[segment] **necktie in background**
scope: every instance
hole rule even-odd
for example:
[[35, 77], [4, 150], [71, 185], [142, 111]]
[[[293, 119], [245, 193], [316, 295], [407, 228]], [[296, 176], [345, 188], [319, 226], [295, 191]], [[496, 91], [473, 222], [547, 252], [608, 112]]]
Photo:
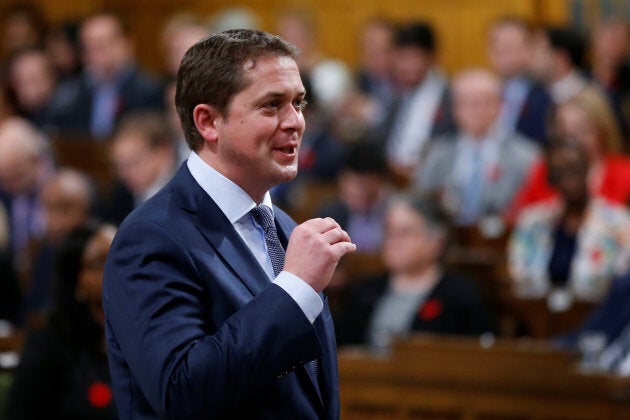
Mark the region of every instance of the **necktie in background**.
[[484, 182], [484, 167], [483, 160], [480, 148], [471, 148], [471, 169], [470, 177], [464, 185], [461, 195], [461, 208], [458, 222], [463, 225], [467, 225], [475, 223], [481, 212], [481, 199]]
[[[279, 240], [272, 213], [270, 208], [264, 205], [259, 205], [252, 209], [251, 213], [254, 220], [263, 230], [268, 253], [273, 267], [274, 275], [277, 277], [284, 267], [285, 252]], [[313, 360], [305, 365], [307, 371], [318, 391], [319, 389], [317, 377], [318, 373], [318, 365], [317, 360]]]

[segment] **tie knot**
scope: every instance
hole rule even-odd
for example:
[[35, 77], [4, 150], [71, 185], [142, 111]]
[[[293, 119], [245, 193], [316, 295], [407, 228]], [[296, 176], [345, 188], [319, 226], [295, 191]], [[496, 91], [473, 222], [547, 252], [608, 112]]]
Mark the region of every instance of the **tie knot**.
[[265, 230], [271, 228], [275, 229], [274, 219], [270, 208], [264, 205], [258, 205], [251, 210], [252, 215], [257, 224], [261, 226]]

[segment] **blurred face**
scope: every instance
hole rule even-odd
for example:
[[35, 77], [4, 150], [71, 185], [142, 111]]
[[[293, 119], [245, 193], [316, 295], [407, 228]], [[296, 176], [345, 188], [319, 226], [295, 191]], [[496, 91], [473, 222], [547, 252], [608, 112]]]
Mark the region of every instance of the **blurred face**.
[[68, 37], [60, 31], [56, 31], [49, 35], [46, 40], [46, 49], [49, 55], [49, 57], [55, 68], [63, 74], [69, 75], [75, 70], [80, 59], [78, 52]]
[[80, 36], [83, 52], [83, 59], [86, 67], [95, 78], [107, 80], [112, 77], [116, 71], [120, 69], [129, 59], [131, 55], [131, 49], [130, 42], [122, 31], [117, 21], [113, 17], [107, 16], [98, 16], [89, 20], [82, 26]]
[[77, 291], [83, 295], [95, 319], [100, 325], [104, 326], [105, 322], [104, 314], [102, 308], [102, 289], [103, 271], [107, 255], [115, 234], [115, 228], [108, 226], [98, 230], [87, 244], [82, 259], [82, 266], [77, 287]]
[[250, 81], [249, 85], [233, 97], [229, 105], [227, 117], [217, 116], [214, 124], [216, 139], [208, 143], [211, 152], [205, 155], [211, 165], [242, 188], [256, 201], [260, 200], [266, 191], [277, 184], [291, 180], [297, 175], [298, 165], [298, 152], [305, 126], [303, 111], [305, 90], [295, 61], [288, 57], [260, 57], [255, 66], [245, 71], [245, 75]]
[[36, 110], [46, 105], [53, 92], [55, 84], [51, 66], [46, 55], [40, 52], [33, 52], [23, 55], [12, 64], [10, 77], [12, 85], [14, 89], [18, 102], [21, 108], [27, 110]]
[[32, 20], [27, 15], [20, 13], [8, 17], [2, 21], [3, 31], [2, 36], [0, 36], [5, 52], [11, 52], [19, 50], [23, 48], [32, 47], [37, 45], [39, 41], [39, 35]]
[[601, 134], [586, 111], [573, 103], [566, 103], [558, 107], [555, 116], [555, 125], [557, 134], [568, 141], [575, 141], [584, 149], [590, 161], [598, 160], [603, 155]]
[[41, 195], [45, 210], [47, 237], [54, 242], [60, 240], [73, 229], [83, 224], [88, 218], [88, 198], [82, 195], [84, 191], [74, 191], [70, 190], [63, 185], [61, 180], [55, 179], [45, 185]]
[[178, 70], [182, 59], [186, 51], [195, 43], [208, 35], [208, 31], [204, 28], [200, 26], [189, 26], [185, 27], [182, 27], [171, 33], [164, 39], [166, 67], [171, 75], [177, 75]]
[[112, 159], [118, 176], [129, 189], [135, 194], [142, 194], [158, 179], [167, 164], [169, 164], [171, 157], [170, 150], [165, 147], [159, 147], [151, 148], [148, 141], [143, 134], [135, 131], [127, 131], [119, 134], [114, 140], [112, 148]]
[[506, 25], [495, 26], [490, 33], [488, 49], [488, 55], [493, 68], [501, 77], [506, 78], [512, 77], [524, 73], [530, 60], [531, 54], [527, 33], [521, 28], [515, 25]]
[[310, 30], [308, 22], [298, 16], [287, 15], [281, 16], [278, 22], [278, 34], [285, 39], [299, 48], [302, 52], [301, 56], [305, 58], [311, 53], [311, 47], [313, 43], [313, 35]]
[[532, 75], [542, 82], [548, 82], [552, 81], [554, 77], [555, 57], [553, 51], [549, 42], [544, 34], [538, 33], [533, 37], [532, 46], [532, 54], [529, 66], [529, 69]]
[[443, 246], [443, 239], [441, 235], [428, 227], [424, 218], [405, 203], [395, 203], [387, 210], [385, 221], [384, 240], [382, 250], [383, 259], [386, 267], [393, 273], [415, 273], [438, 262]]
[[474, 137], [481, 137], [487, 134], [488, 130], [493, 126], [499, 114], [501, 103], [499, 89], [498, 85], [494, 85], [489, 81], [484, 78], [476, 77], [466, 77], [466, 79], [461, 79], [454, 83], [453, 90], [453, 108], [456, 121], [458, 126], [461, 131]]
[[432, 55], [426, 51], [418, 47], [413, 46], [397, 47], [394, 52], [393, 71], [395, 81], [404, 89], [411, 89], [415, 87], [423, 81], [432, 65]]
[[588, 190], [587, 181], [588, 168], [586, 162], [582, 159], [577, 151], [561, 149], [553, 152], [549, 158], [549, 175], [551, 183], [559, 192], [569, 206], [574, 205], [580, 205], [586, 203]]
[[391, 29], [384, 25], [372, 24], [366, 27], [362, 35], [361, 43], [362, 57], [363, 64], [368, 71], [379, 76], [384, 77], [389, 76], [391, 69], [393, 45], [393, 35]]
[[592, 36], [592, 40], [593, 52], [596, 60], [604, 62], [611, 65], [619, 63], [626, 59], [630, 48], [630, 38], [628, 25], [624, 22], [613, 22], [608, 24], [603, 24], [593, 31]]
[[367, 212], [373, 209], [375, 205], [379, 202], [382, 196], [385, 182], [381, 175], [369, 173], [358, 173], [351, 171], [344, 171], [340, 174], [339, 183], [340, 195], [344, 201], [352, 210], [360, 212]]
[[16, 194], [25, 193], [33, 190], [38, 180], [39, 169], [41, 164], [39, 159], [20, 152], [19, 150], [15, 150], [4, 153], [0, 153], [0, 184], [4, 190], [10, 194]]

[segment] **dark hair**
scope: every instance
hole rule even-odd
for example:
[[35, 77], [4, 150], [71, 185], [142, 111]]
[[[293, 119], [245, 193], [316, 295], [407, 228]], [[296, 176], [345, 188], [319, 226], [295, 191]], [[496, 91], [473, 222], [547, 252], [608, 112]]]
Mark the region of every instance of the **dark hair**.
[[193, 119], [193, 110], [199, 104], [207, 104], [213, 106], [226, 118], [231, 99], [239, 92], [246, 88], [250, 82], [244, 73], [244, 64], [251, 62], [252, 69], [259, 58], [267, 56], [287, 56], [295, 59], [299, 53], [299, 49], [278, 36], [257, 30], [238, 29], [215, 33], [193, 45], [183, 57], [178, 73], [175, 99], [176, 107], [187, 143], [192, 150], [198, 150], [203, 144], [203, 140], [196, 128]]
[[583, 67], [586, 45], [584, 39], [580, 33], [570, 28], [556, 27], [550, 27], [546, 29], [546, 35], [550, 45], [553, 50], [566, 52], [572, 63], [575, 67]]
[[138, 111], [125, 115], [117, 125], [112, 139], [112, 143], [118, 142], [119, 136], [129, 133], [140, 133], [143, 139], [145, 139], [150, 149], [154, 149], [166, 146], [173, 146], [173, 141], [169, 134], [169, 128], [164, 114], [158, 111]]
[[397, 195], [390, 203], [404, 203], [425, 219], [429, 228], [441, 232], [447, 237], [449, 233], [451, 225], [451, 220], [448, 214], [441, 204], [439, 199], [430, 195], [416, 192], [408, 192]]
[[422, 22], [413, 22], [399, 27], [396, 33], [395, 40], [395, 47], [406, 47], [410, 46], [414, 47], [418, 47], [432, 53], [434, 52], [436, 48], [434, 35], [432, 27], [428, 23]]
[[384, 150], [382, 146], [371, 142], [363, 141], [357, 141], [347, 148], [344, 154], [342, 166], [343, 169], [362, 174], [370, 173], [386, 175], [389, 173]]
[[54, 328], [69, 342], [79, 346], [84, 345], [98, 345], [103, 332], [91, 315], [88, 306], [76, 299], [76, 291], [82, 267], [82, 257], [89, 241], [98, 230], [98, 226], [94, 224], [87, 224], [71, 231], [62, 242], [56, 255], [55, 266], [55, 287], [54, 304], [50, 317], [50, 325]]

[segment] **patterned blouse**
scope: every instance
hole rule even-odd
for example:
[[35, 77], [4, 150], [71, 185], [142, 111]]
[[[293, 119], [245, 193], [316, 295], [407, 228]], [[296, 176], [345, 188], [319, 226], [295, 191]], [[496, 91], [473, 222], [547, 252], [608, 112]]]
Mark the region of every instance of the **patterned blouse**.
[[[612, 278], [625, 272], [630, 268], [630, 214], [623, 206], [597, 198], [592, 200], [587, 209], [584, 221], [576, 236], [577, 247], [571, 264], [567, 287], [574, 297], [581, 300], [596, 302], [600, 300], [608, 289]], [[551, 287], [548, 268], [553, 249], [553, 233], [564, 210], [564, 205], [557, 197], [526, 207], [519, 216], [508, 246], [508, 268], [518, 296], [535, 298], [545, 296]]]

